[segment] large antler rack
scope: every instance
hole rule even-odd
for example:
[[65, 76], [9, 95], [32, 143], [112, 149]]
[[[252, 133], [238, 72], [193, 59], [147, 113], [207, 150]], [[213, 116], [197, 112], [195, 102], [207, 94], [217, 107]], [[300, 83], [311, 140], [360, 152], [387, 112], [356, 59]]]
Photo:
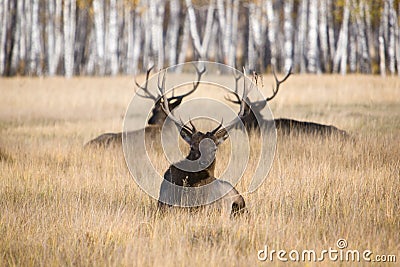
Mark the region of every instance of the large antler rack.
[[[148, 89], [148, 83], [150, 72], [154, 69], [154, 65], [147, 70], [146, 75], [146, 80], [144, 86], [140, 86], [136, 80], [135, 81], [136, 86], [142, 90], [143, 94], [137, 92], [137, 95], [144, 98], [151, 99], [156, 103], [158, 99], [163, 96], [163, 94], [159, 95], [160, 94], [153, 95]], [[201, 70], [199, 70], [195, 65], [197, 76], [197, 82], [195, 82], [194, 81], [192, 90], [184, 94], [176, 96], [174, 96], [174, 91], [172, 92], [173, 96], [169, 98], [163, 98], [163, 101], [168, 101], [165, 103], [169, 103], [174, 100], [178, 100], [182, 101], [183, 98], [186, 97], [195, 92], [198, 87], [200, 83], [201, 77], [205, 72], [206, 71], [205, 67]]]
[[273, 87], [273, 94], [269, 97], [268, 97], [264, 100], [267, 102], [273, 99], [277, 94], [279, 90], [280, 84], [281, 84], [287, 80], [292, 73], [292, 66], [291, 66], [288, 71], [284, 78], [281, 80], [278, 79], [275, 72], [274, 67], [273, 69], [273, 73], [276, 85], [274, 89]]
[[[192, 133], [197, 131], [194, 125], [190, 119], [189, 121], [190, 127], [184, 123], [181, 119], [176, 118], [169, 108], [165, 91], [165, 81], [166, 79], [164, 70], [161, 80], [160, 78], [161, 72], [158, 78], [158, 89], [164, 100], [163, 109], [168, 116], [176, 125], [180, 129], [184, 128]], [[226, 131], [231, 130], [236, 124], [240, 122], [244, 114], [245, 107], [245, 103], [244, 99], [247, 97], [246, 82], [244, 82], [243, 96], [240, 102], [240, 109], [237, 117], [234, 119], [224, 127]], [[194, 87], [198, 87], [200, 80], [201, 75], [206, 70], [200, 71], [196, 68], [198, 75], [198, 81], [193, 83]], [[221, 122], [215, 129], [210, 132], [214, 134], [220, 130], [223, 125], [223, 119]], [[242, 77], [240, 76], [237, 81]], [[245, 79], [246, 79], [245, 73], [244, 75]]]

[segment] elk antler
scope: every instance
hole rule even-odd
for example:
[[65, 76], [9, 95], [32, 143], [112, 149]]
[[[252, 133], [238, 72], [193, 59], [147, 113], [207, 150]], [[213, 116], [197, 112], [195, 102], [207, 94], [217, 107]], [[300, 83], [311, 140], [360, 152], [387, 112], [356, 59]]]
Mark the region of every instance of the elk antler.
[[[227, 132], [228, 132], [233, 128], [234, 128], [236, 124], [240, 122], [245, 114], [244, 115], [245, 111], [246, 104], [245, 100], [247, 97], [248, 91], [246, 87], [246, 78], [247, 80], [246, 71], [244, 67], [243, 68], [243, 75], [244, 79], [243, 86], [243, 94], [241, 100], [238, 95], [237, 82], [241, 77], [239, 78], [238, 79], [236, 75], [235, 78], [236, 83], [235, 87], [235, 90], [238, 101], [240, 104], [240, 108], [238, 114], [239, 115], [224, 127]], [[222, 122], [221, 120], [221, 124], [218, 129], [219, 129], [222, 124]]]
[[206, 68], [203, 66], [202, 70], [199, 70], [195, 64], [193, 64], [196, 70], [197, 76], [197, 82], [193, 82], [193, 89], [191, 90], [185, 94], [178, 96], [173, 96], [169, 98], [168, 97], [168, 101], [173, 101], [171, 100], [179, 99], [181, 100], [185, 97], [193, 93], [198, 87], [199, 86], [202, 75], [206, 72]]
[[291, 65], [285, 77], [281, 80], [278, 79], [275, 72], [274, 67], [273, 69], [273, 73], [275, 80], [276, 84], [276, 88], [273, 88], [273, 94], [265, 100], [266, 102], [271, 100], [277, 95], [279, 88], [280, 84], [286, 81], [291, 74], [292, 74], [291, 69], [292, 71], [292, 67]]
[[185, 128], [191, 131], [192, 129], [185, 125], [181, 119], [178, 120], [172, 113], [169, 108], [169, 104], [168, 99], [165, 92], [165, 71], [164, 69], [163, 74], [161, 85], [160, 84], [160, 77], [161, 71], [158, 77], [158, 84], [157, 82], [158, 89], [163, 99], [163, 104], [162, 108], [163, 110], [167, 115], [176, 125], [179, 129], [184, 128]]
[[148, 89], [148, 81], [150, 73], [153, 70], [154, 66], [154, 65], [148, 69], [146, 73], [146, 78], [145, 85], [143, 87], [139, 85], [135, 78], [135, 83], [137, 87], [141, 89], [144, 93], [144, 95], [140, 94], [137, 91], [137, 95], [144, 98], [151, 99], [157, 102], [158, 96], [153, 95]]
[[236, 100], [234, 100], [229, 97], [225, 96], [224, 99], [228, 101], [235, 104], [240, 104], [241, 102], [241, 100], [239, 96], [238, 87], [238, 81], [244, 76], [239, 73], [241, 72], [238, 72], [239, 74], [236, 73], [236, 71], [234, 72], [235, 84], [235, 90], [234, 92], [230, 91], [228, 92], [235, 96]]

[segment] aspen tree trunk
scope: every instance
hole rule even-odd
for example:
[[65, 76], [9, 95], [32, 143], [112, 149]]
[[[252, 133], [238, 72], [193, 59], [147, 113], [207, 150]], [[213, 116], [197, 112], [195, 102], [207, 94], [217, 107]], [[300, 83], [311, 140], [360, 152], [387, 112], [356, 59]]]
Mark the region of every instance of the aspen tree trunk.
[[104, 34], [105, 30], [104, 23], [104, 0], [93, 0], [94, 21], [94, 25], [96, 34], [96, 49], [97, 51], [96, 64], [98, 67], [97, 74], [102, 75], [106, 74], [105, 73], [105, 38]]
[[330, 67], [329, 71], [332, 71], [332, 62], [334, 59], [336, 51], [335, 46], [335, 39], [334, 26], [333, 17], [332, 4], [332, 0], [327, 0], [327, 25], [328, 29], [329, 47], [330, 63]]
[[31, 32], [31, 42], [30, 57], [29, 72], [33, 74], [40, 75], [42, 74], [42, 69], [40, 65], [41, 63], [41, 48], [42, 44], [40, 38], [39, 12], [39, 0], [33, 0], [32, 3], [32, 8], [31, 13], [32, 11]]
[[308, 42], [308, 51], [307, 55], [308, 61], [308, 72], [313, 73], [320, 73], [319, 53], [318, 46], [318, 2], [316, 1], [310, 1], [309, 12], [309, 19]]
[[77, 12], [77, 16], [76, 29], [74, 47], [75, 51], [74, 68], [74, 73], [80, 75], [85, 72], [85, 67], [89, 51], [87, 51], [86, 46], [89, 42], [88, 37], [89, 39], [90, 33], [88, 32], [89, 16], [89, 11], [85, 8], [78, 8]]
[[367, 36], [368, 35], [367, 31], [367, 27], [365, 21], [365, 2], [361, 0], [359, 7], [359, 12], [355, 13], [357, 28], [356, 27], [357, 32], [357, 36], [359, 51], [359, 64], [357, 64], [361, 67], [359, 69], [361, 73], [367, 73], [367, 74], [371, 73], [370, 57], [369, 50], [369, 46]]
[[271, 56], [270, 64], [274, 67], [277, 67], [277, 46], [276, 39], [277, 25], [276, 18], [273, 6], [273, 4], [272, 0], [267, 0], [266, 3], [266, 7], [267, 15], [270, 27], [268, 29], [268, 39], [270, 44]]
[[387, 4], [387, 6], [388, 12], [387, 10], [388, 18], [388, 39], [387, 44], [388, 64], [388, 68], [392, 76], [396, 73], [396, 58], [395, 47], [396, 43], [395, 30], [395, 19], [396, 13], [394, 9], [393, 8], [393, 0], [386, 0]]
[[119, 33], [117, 15], [118, 15], [117, 6], [117, 0], [108, 0], [110, 1], [109, 10], [109, 16], [108, 29], [109, 29], [107, 41], [107, 46], [108, 60], [107, 64], [110, 68], [111, 75], [115, 75], [118, 74], [119, 70], [118, 55], [118, 39]]
[[6, 53], [6, 40], [7, 32], [8, 16], [9, 18], [8, 11], [8, 0], [3, 0], [0, 4], [0, 55], [0, 75], [5, 75], [5, 67], [6, 61], [5, 63]]
[[186, 0], [187, 10], [187, 14], [189, 21], [190, 34], [192, 39], [193, 45], [201, 60], [207, 59], [207, 52], [209, 44], [211, 38], [211, 34], [213, 26], [214, 9], [215, 9], [213, 0], [211, 0], [208, 7], [206, 23], [204, 31], [203, 42], [197, 29], [197, 21], [193, 5], [191, 0]]
[[153, 56], [157, 58], [156, 67], [158, 69], [162, 69], [164, 66], [164, 50], [163, 43], [164, 45], [163, 30], [163, 23], [165, 10], [164, 1], [157, 1], [151, 0], [149, 2], [150, 6], [149, 6], [151, 22], [151, 29], [149, 29], [151, 32], [151, 45]]
[[142, 30], [142, 19], [139, 12], [135, 10], [135, 18], [134, 23], [135, 21], [134, 30], [134, 41], [132, 49], [133, 49], [132, 70], [134, 74], [138, 73], [139, 66], [138, 66], [140, 58], [141, 51], [142, 33], [141, 28]]
[[54, 59], [52, 68], [54, 68], [54, 73], [59, 75], [58, 71], [60, 63], [60, 60], [63, 53], [63, 49], [64, 45], [63, 42], [62, 21], [62, 0], [56, 0], [55, 11], [55, 19], [54, 23], [55, 27], [55, 54], [53, 55]]
[[357, 54], [356, 35], [356, 25], [352, 23], [351, 23], [350, 27], [349, 36], [349, 67], [350, 73], [355, 73], [357, 69]]
[[170, 3], [169, 7], [170, 11], [169, 24], [167, 32], [166, 43], [166, 47], [168, 63], [171, 66], [176, 64], [177, 60], [178, 45], [180, 22], [180, 12], [181, 8], [179, 0], [170, 0], [169, 4]]
[[130, 7], [125, 7], [124, 12], [124, 19], [125, 23], [124, 28], [124, 37], [126, 44], [125, 43], [126, 54], [126, 58], [124, 68], [124, 72], [127, 74], [135, 74], [135, 68], [132, 63], [133, 59], [133, 49], [134, 37], [135, 23], [135, 19], [133, 15], [134, 9]]
[[16, 12], [13, 35], [13, 41], [14, 45], [12, 51], [10, 66], [9, 73], [12, 76], [18, 73], [18, 69], [20, 58], [20, 46], [21, 30], [22, 26], [21, 23], [21, 19], [24, 15], [22, 11], [23, 11], [23, 1], [19, 1], [19, 2], [13, 4], [17, 5], [17, 6], [13, 8], [16, 8]]
[[231, 45], [228, 56], [228, 65], [235, 67], [236, 67], [236, 55], [238, 44], [237, 46], [238, 39], [238, 35], [239, 7], [239, 0], [233, 0], [232, 15], [232, 21], [231, 26], [232, 24], [231, 37]]
[[347, 0], [344, 7], [342, 24], [338, 39], [337, 44], [336, 52], [334, 60], [333, 70], [336, 74], [339, 70], [339, 66], [340, 68], [340, 73], [345, 76], [347, 69], [346, 71], [347, 65], [347, 61], [348, 37], [349, 39], [348, 33], [349, 15], [350, 17], [349, 6], [349, 0]]
[[287, 70], [291, 67], [293, 63], [293, 58], [292, 60], [293, 54], [293, 21], [292, 17], [293, 9], [293, 0], [288, 0], [290, 1], [285, 1], [284, 6], [284, 34], [285, 38], [284, 47], [285, 59], [284, 66], [285, 70]]
[[[188, 15], [186, 15], [184, 20], [183, 31], [179, 55], [178, 56], [178, 64], [184, 63], [186, 60], [186, 55], [189, 43], [190, 37], [190, 24]], [[176, 70], [177, 73], [181, 72], [181, 67], [177, 66], [179, 67]]]
[[74, 73], [74, 56], [75, 34], [75, 24], [76, 4], [75, 0], [64, 0], [64, 9], [63, 7], [64, 14], [63, 18], [64, 18], [63, 24], [64, 34], [64, 46], [65, 44], [64, 53], [64, 59], [65, 77], [72, 77]]
[[56, 69], [57, 67], [55, 61], [56, 60], [55, 55], [56, 38], [55, 25], [56, 16], [55, 15], [55, 1], [53, 0], [49, 0], [48, 2], [47, 15], [48, 16], [46, 25], [47, 47], [46, 51], [47, 53], [46, 57], [47, 61], [48, 69], [48, 74], [53, 77], [56, 73]]
[[308, 0], [302, 0], [299, 6], [298, 15], [298, 19], [297, 40], [297, 45], [295, 51], [295, 64], [300, 66], [300, 72], [303, 73], [306, 71], [305, 52], [306, 35], [307, 29], [307, 24], [308, 4]]
[[379, 39], [379, 52], [380, 68], [380, 72], [381, 76], [386, 76], [386, 70], [385, 51], [385, 45], [384, 36], [383, 38], [384, 32], [382, 24], [380, 27], [378, 41]]
[[328, 35], [327, 16], [328, 18], [327, 9], [327, 0], [323, 0], [319, 1], [319, 33], [320, 46], [321, 50], [321, 57], [322, 61], [320, 65], [321, 65], [322, 71], [325, 72], [330, 69], [329, 68], [329, 50], [328, 39]]

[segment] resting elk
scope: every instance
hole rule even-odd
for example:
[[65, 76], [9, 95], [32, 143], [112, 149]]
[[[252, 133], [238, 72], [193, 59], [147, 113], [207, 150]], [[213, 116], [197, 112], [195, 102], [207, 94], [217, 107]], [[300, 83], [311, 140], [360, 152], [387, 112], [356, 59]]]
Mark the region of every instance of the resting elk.
[[[188, 92], [184, 94], [177, 96], [173, 96], [165, 99], [158, 95], [152, 94], [148, 89], [148, 82], [150, 73], [154, 67], [149, 68], [146, 73], [146, 79], [145, 83], [143, 87], [141, 86], [135, 81], [136, 85], [143, 93], [137, 92], [138, 96], [155, 101], [154, 102], [154, 106], [152, 110], [152, 114], [147, 123], [149, 124], [144, 128], [146, 136], [155, 139], [159, 135], [163, 124], [167, 116], [162, 107], [165, 100], [169, 107], [171, 111], [172, 110], [179, 106], [184, 98], [194, 93], [200, 84], [201, 76], [205, 73], [206, 69], [199, 70], [194, 64], [197, 74], [197, 82], [193, 83], [193, 88]], [[122, 132], [117, 133], [106, 133], [99, 136], [86, 143], [84, 147], [102, 147], [104, 148], [123, 144], [122, 143]], [[127, 132], [127, 135], [135, 135], [137, 131]]]
[[196, 128], [190, 119], [188, 125], [186, 125], [172, 114], [167, 103], [165, 93], [165, 74], [162, 83], [159, 89], [164, 98], [164, 106], [165, 112], [177, 127], [181, 137], [190, 147], [190, 151], [185, 160], [175, 163], [168, 168], [164, 175], [164, 179], [161, 185], [160, 190], [158, 205], [159, 210], [164, 211], [170, 206], [189, 207], [203, 206], [205, 204], [212, 203], [206, 207], [215, 208], [221, 210], [222, 214], [229, 214], [233, 216], [244, 212], [245, 208], [245, 202], [243, 198], [235, 188], [228, 182], [217, 179], [214, 175], [216, 161], [215, 157], [218, 146], [224, 142], [229, 136], [229, 130], [233, 128], [239, 121], [244, 111], [244, 106], [242, 102], [238, 117], [224, 127], [221, 122], [218, 127], [208, 132], [204, 133], [196, 129]]
[[[279, 90], [280, 85], [287, 80], [291, 74], [291, 67], [284, 78], [279, 81], [274, 70], [273, 73], [276, 85], [273, 89], [272, 95], [260, 101], [256, 101], [252, 102], [246, 98], [245, 111], [242, 121], [248, 132], [258, 132], [267, 125], [271, 124], [271, 120], [262, 119], [261, 110], [266, 107], [267, 102], [275, 98]], [[335, 135], [342, 137], [346, 137], [349, 135], [344, 131], [339, 129], [331, 125], [325, 125], [317, 123], [284, 118], [277, 119], [274, 119], [273, 121], [277, 130], [284, 134], [297, 133], [313, 134], [322, 136]], [[238, 81], [242, 76], [239, 76], [235, 78], [236, 82], [235, 93], [232, 92], [236, 98], [235, 100], [225, 97], [226, 100], [236, 104], [241, 104], [241, 100], [239, 96], [237, 87]], [[257, 117], [261, 118], [257, 122]], [[257, 80], [257, 76], [255, 76], [256, 82]]]

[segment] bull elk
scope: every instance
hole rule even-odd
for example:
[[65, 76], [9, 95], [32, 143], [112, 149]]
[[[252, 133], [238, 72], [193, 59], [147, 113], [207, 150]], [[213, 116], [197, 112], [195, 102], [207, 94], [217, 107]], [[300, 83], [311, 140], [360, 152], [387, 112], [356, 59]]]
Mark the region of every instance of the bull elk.
[[165, 74], [159, 89], [164, 99], [164, 103], [163, 108], [165, 112], [177, 127], [181, 137], [190, 147], [190, 151], [185, 160], [175, 163], [168, 168], [164, 175], [164, 179], [161, 185], [160, 190], [158, 205], [159, 210], [165, 211], [168, 206], [184, 206], [188, 207], [201, 206], [205, 203], [213, 203], [207, 207], [219, 208], [223, 213], [227, 213], [233, 216], [239, 213], [243, 213], [245, 206], [245, 201], [238, 191], [228, 182], [220, 180], [215, 177], [214, 172], [216, 161], [215, 157], [218, 146], [224, 142], [229, 136], [230, 129], [234, 128], [244, 114], [244, 102], [242, 102], [238, 117], [224, 127], [222, 122], [214, 129], [205, 133], [198, 131], [190, 119], [188, 125], [177, 119], [170, 110], [166, 100], [165, 91]]
[[[265, 108], [267, 102], [275, 98], [278, 93], [281, 84], [287, 80], [292, 73], [290, 68], [284, 78], [280, 80], [278, 79], [274, 70], [273, 71], [273, 75], [276, 83], [275, 88], [272, 89], [272, 95], [262, 100], [252, 102], [248, 99], [246, 99], [245, 114], [243, 117], [242, 121], [248, 132], [258, 132], [266, 126], [271, 124], [272, 120], [261, 119], [257, 120], [257, 117], [262, 119], [261, 110]], [[347, 137], [348, 135], [345, 131], [341, 130], [334, 126], [321, 124], [317, 123], [284, 118], [273, 119], [276, 129], [284, 134], [297, 133], [314, 134], [322, 136], [335, 135], [342, 137]], [[238, 81], [241, 77], [235, 77], [236, 83], [235, 92], [232, 92], [236, 98], [236, 101], [226, 96], [225, 99], [236, 104], [241, 104], [241, 100], [239, 96], [237, 87]], [[257, 83], [257, 73], [254, 77]]]
[[[143, 98], [152, 100], [154, 103], [151, 116], [148, 120], [147, 125], [144, 130], [147, 137], [154, 139], [159, 135], [163, 124], [167, 117], [167, 115], [164, 111], [163, 107], [164, 101], [169, 106], [170, 110], [177, 108], [182, 102], [184, 98], [194, 93], [200, 84], [201, 76], [205, 73], [206, 69], [204, 68], [200, 70], [194, 65], [197, 75], [197, 81], [193, 84], [193, 88], [188, 92], [184, 94], [170, 97], [165, 99], [159, 95], [154, 95], [149, 91], [148, 86], [149, 76], [154, 66], [148, 69], [146, 73], [146, 80], [143, 87], [141, 86], [135, 81], [136, 86], [142, 91], [142, 93], [138, 92], [137, 95]], [[102, 134], [86, 143], [84, 147], [108, 147], [122, 144], [122, 132], [117, 133], [108, 133]], [[134, 135], [139, 131], [132, 131], [127, 133], [127, 135]]]

